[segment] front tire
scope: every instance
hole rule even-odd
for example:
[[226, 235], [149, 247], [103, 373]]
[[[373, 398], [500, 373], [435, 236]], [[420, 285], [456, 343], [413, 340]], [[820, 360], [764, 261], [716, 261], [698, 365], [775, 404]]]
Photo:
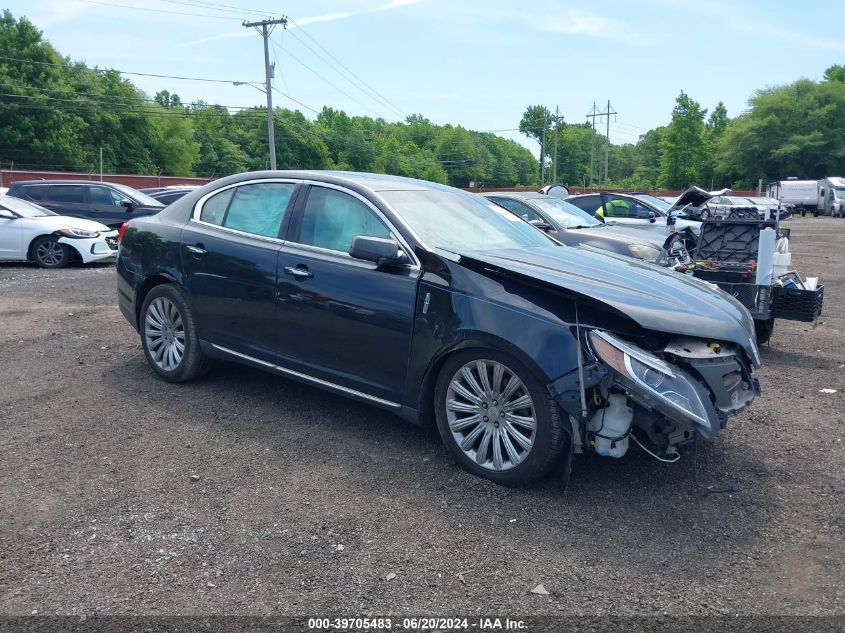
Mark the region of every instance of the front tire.
[[560, 410], [541, 383], [523, 364], [503, 353], [490, 350], [468, 350], [453, 355], [445, 362], [440, 372], [435, 390], [435, 410], [439, 432], [447, 448], [459, 465], [470, 472], [506, 486], [524, 485], [547, 475], [563, 458], [570, 445]]
[[162, 284], [154, 287], [146, 296], [140, 313], [140, 325], [142, 345], [148, 362], [156, 373], [169, 382], [184, 382], [195, 378], [206, 372], [210, 364], [200, 347], [193, 312], [183, 292], [173, 284]]
[[47, 269], [53, 269], [64, 268], [70, 263], [71, 255], [70, 248], [65, 244], [61, 244], [55, 236], [45, 236], [38, 239], [33, 243], [31, 252], [33, 260], [39, 267]]

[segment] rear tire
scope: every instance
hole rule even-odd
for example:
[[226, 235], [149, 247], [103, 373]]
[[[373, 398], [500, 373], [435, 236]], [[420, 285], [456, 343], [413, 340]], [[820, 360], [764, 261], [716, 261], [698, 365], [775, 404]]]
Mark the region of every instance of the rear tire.
[[539, 380], [520, 362], [506, 354], [491, 350], [474, 349], [456, 353], [449, 357], [441, 368], [435, 390], [435, 410], [438, 428], [443, 442], [458, 464], [470, 472], [505, 486], [523, 485], [543, 477], [563, 462], [566, 451], [570, 451], [570, 441], [560, 409]]
[[191, 380], [205, 373], [210, 368], [210, 361], [202, 352], [197, 335], [197, 330], [192, 310], [184, 293], [177, 286], [170, 284], [163, 284], [154, 287], [146, 296], [141, 311], [139, 321], [142, 345], [148, 362], [154, 371], [166, 381], [177, 383]]
[[50, 269], [64, 268], [70, 263], [71, 257], [71, 248], [65, 244], [61, 244], [55, 236], [45, 236], [37, 239], [32, 245], [31, 252], [33, 261], [41, 268]]

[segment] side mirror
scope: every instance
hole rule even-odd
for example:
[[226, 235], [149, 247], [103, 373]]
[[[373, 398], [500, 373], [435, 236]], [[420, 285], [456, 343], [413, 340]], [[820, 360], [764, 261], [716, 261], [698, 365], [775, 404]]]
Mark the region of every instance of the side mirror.
[[397, 264], [406, 261], [406, 255], [401, 251], [397, 241], [390, 238], [380, 238], [368, 236], [355, 236], [353, 240], [348, 252], [351, 257], [358, 259], [375, 263], [379, 266], [390, 264]]
[[134, 207], [133, 203], [129, 200], [122, 200], [120, 204], [121, 204], [121, 206], [125, 207], [127, 211], [131, 211]]
[[549, 224], [540, 220], [530, 220], [529, 223], [539, 229], [543, 231], [551, 231], [553, 227]]
[[656, 213], [653, 211], [649, 211], [648, 214], [648, 218], [650, 223], [655, 223], [656, 221]]
[[12, 212], [6, 209], [0, 209], [0, 218], [5, 219], [14, 219], [18, 217]]

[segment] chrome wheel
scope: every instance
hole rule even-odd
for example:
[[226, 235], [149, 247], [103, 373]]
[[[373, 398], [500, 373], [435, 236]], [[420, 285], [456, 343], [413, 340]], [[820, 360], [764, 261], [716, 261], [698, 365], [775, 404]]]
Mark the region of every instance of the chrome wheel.
[[185, 350], [185, 330], [182, 317], [176, 305], [166, 297], [158, 297], [148, 305], [144, 323], [144, 335], [150, 356], [157, 366], [165, 371], [172, 371], [178, 368], [184, 356]]
[[39, 263], [47, 267], [56, 267], [63, 263], [66, 256], [66, 252], [61, 244], [54, 239], [47, 239], [40, 242], [37, 246], [35, 252], [35, 256]]
[[537, 419], [532, 399], [521, 379], [505, 365], [496, 361], [479, 359], [463, 365], [452, 377], [446, 393], [446, 418], [452, 437], [462, 452], [479, 466], [492, 471], [505, 471], [513, 468], [523, 462], [533, 447], [537, 429]]

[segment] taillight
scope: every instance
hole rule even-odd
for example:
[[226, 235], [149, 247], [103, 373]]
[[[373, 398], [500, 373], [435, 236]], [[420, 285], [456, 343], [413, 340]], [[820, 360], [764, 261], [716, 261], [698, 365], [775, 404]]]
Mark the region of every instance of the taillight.
[[121, 226], [118, 231], [118, 234], [117, 239], [119, 245], [122, 241], [123, 236], [128, 226], [129, 222], [125, 221]]

